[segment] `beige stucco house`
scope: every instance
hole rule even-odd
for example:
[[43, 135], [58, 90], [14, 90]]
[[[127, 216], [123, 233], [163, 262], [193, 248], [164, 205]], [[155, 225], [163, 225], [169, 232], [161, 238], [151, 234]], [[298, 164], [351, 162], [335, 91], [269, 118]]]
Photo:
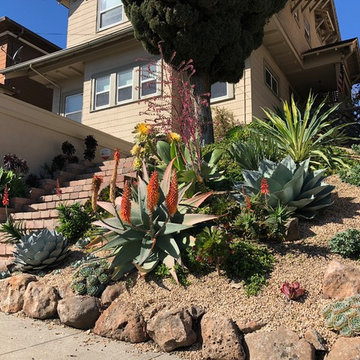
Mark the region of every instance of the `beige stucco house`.
[[[132, 27], [125, 15], [121, 0], [58, 0], [61, 4], [69, 9], [67, 44], [66, 49], [0, 71], [9, 79], [26, 76], [53, 89], [54, 93], [52, 111], [57, 114], [110, 134], [125, 140], [132, 141], [132, 129], [140, 120], [139, 113], [145, 109], [142, 99], [161, 94], [161, 87], [151, 86], [154, 81], [150, 76], [143, 76], [148, 62], [151, 58], [134, 38]], [[283, 99], [289, 99], [291, 93], [301, 96], [306, 96], [310, 88], [319, 93], [335, 92], [341, 89], [344, 94], [349, 94], [353, 83], [360, 81], [360, 59], [358, 39], [353, 39], [342, 41], [333, 0], [289, 0], [285, 8], [271, 19], [266, 26], [263, 45], [253, 53], [247, 61], [244, 76], [238, 84], [218, 83], [212, 86], [212, 105], [224, 107], [232, 111], [239, 122], [249, 123], [254, 116], [262, 116], [261, 107], [269, 107], [278, 106]]]

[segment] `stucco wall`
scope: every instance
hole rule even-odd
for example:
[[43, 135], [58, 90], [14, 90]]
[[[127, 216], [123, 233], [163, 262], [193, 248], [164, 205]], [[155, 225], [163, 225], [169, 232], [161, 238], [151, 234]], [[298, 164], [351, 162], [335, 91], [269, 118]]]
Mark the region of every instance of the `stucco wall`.
[[65, 141], [71, 142], [77, 150], [76, 155], [81, 159], [83, 158], [84, 144], [84, 140], [87, 135], [93, 135], [97, 140], [99, 145], [95, 161], [100, 161], [99, 149], [103, 147], [113, 149], [118, 146], [123, 156], [128, 155], [131, 148], [131, 144], [112, 136], [67, 119], [5, 95], [0, 94], [0, 159], [2, 160], [4, 154], [9, 153], [13, 153], [27, 160], [31, 173], [38, 173], [45, 162], [49, 163], [53, 157], [61, 153], [61, 144]]

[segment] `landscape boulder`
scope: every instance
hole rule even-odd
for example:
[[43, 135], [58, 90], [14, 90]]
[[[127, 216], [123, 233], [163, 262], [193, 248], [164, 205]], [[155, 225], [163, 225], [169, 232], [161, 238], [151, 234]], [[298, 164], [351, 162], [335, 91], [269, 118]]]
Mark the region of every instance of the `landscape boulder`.
[[209, 360], [245, 360], [246, 356], [242, 342], [243, 338], [235, 323], [229, 318], [209, 313], [206, 313], [203, 317], [201, 321], [202, 352], [202, 358]]
[[137, 343], [146, 341], [148, 338], [146, 331], [146, 324], [143, 317], [136, 309], [134, 305], [118, 301], [112, 303], [101, 315], [95, 324], [94, 333], [98, 335], [132, 343]]
[[360, 360], [360, 337], [348, 338], [340, 337], [336, 342], [331, 350], [325, 359], [326, 360]]
[[[197, 336], [193, 328], [193, 319], [190, 312], [186, 309], [175, 309], [171, 310], [159, 311], [154, 317], [150, 319], [147, 325], [147, 329], [148, 335], [152, 338], [154, 342], [158, 344], [163, 351], [169, 352], [177, 348], [190, 346], [196, 342]], [[199, 314], [195, 311], [196, 317]]]
[[20, 311], [23, 309], [24, 301], [24, 296], [27, 286], [32, 282], [37, 281], [37, 278], [35, 276], [27, 274], [20, 274], [18, 275], [12, 276], [3, 280], [0, 280], [0, 311], [7, 313], [15, 313]]
[[58, 292], [54, 287], [45, 285], [45, 284], [38, 282], [31, 282], [27, 287], [24, 296], [24, 303], [23, 310], [25, 314], [29, 317], [39, 319], [46, 319], [53, 318], [57, 315]]
[[292, 331], [289, 330], [284, 327], [281, 327], [275, 331], [267, 332], [258, 332], [249, 334], [245, 336], [245, 340], [248, 350], [250, 360], [272, 360], [287, 359], [310, 360], [315, 360], [315, 348], [304, 339], [299, 339], [298, 335]]
[[311, 329], [308, 329], [305, 333], [304, 337], [306, 341], [310, 343], [317, 351], [327, 351], [327, 346], [325, 341], [321, 335], [315, 330]]
[[112, 285], [107, 286], [103, 292], [101, 298], [101, 303], [103, 307], [107, 307], [124, 292], [125, 288], [124, 284], [119, 282]]
[[332, 261], [328, 266], [324, 276], [323, 283], [323, 294], [324, 298], [342, 299], [359, 294], [360, 292], [360, 266], [355, 266], [342, 264], [337, 261]]
[[98, 299], [94, 297], [88, 296], [70, 296], [66, 297], [58, 302], [57, 311], [61, 322], [69, 326], [80, 329], [86, 330], [92, 328], [95, 324], [100, 315], [100, 303]]
[[300, 239], [299, 220], [299, 219], [295, 217], [296, 218], [291, 218], [286, 225], [287, 227], [285, 238], [286, 241], [295, 241]]

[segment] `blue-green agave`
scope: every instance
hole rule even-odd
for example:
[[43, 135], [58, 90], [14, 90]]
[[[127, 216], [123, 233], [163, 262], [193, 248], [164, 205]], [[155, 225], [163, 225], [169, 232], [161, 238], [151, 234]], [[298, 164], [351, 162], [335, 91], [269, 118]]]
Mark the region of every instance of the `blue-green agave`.
[[310, 219], [314, 218], [318, 211], [332, 205], [331, 198], [331, 192], [335, 187], [324, 183], [324, 170], [310, 171], [309, 166], [310, 160], [308, 159], [297, 165], [289, 156], [278, 163], [267, 160], [263, 160], [260, 165], [258, 171], [254, 171], [246, 170], [242, 171], [244, 183], [235, 184], [235, 188], [240, 191], [240, 195], [236, 197], [241, 201], [243, 189], [248, 193], [258, 194], [261, 189], [261, 183], [263, 179], [267, 180], [269, 191], [267, 202], [271, 207], [275, 207], [280, 203], [287, 206], [289, 210], [295, 212], [295, 215], [305, 218]]

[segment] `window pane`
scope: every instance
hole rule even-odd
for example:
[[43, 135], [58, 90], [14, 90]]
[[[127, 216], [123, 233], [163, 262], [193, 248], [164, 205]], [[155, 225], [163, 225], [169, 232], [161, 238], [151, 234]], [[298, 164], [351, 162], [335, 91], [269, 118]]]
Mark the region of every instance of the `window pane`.
[[266, 69], [265, 72], [266, 76], [266, 80], [265, 78], [267, 84], [270, 88], [272, 87], [272, 83], [271, 78], [272, 77], [269, 71]]
[[141, 89], [141, 95], [144, 96], [150, 95], [152, 94], [156, 94], [157, 90], [156, 81], [150, 81], [142, 84]]
[[149, 64], [151, 65], [146, 64], [146, 65], [141, 66], [141, 80], [144, 81], [151, 79], [156, 79], [157, 77], [157, 65], [155, 64]]
[[272, 88], [275, 93], [278, 94], [278, 84], [276, 80], [276, 79], [273, 78], [272, 81]]
[[225, 82], [217, 82], [211, 86], [211, 97], [212, 99], [220, 97], [224, 97], [227, 96], [227, 83]]
[[105, 91], [109, 91], [110, 89], [110, 75], [106, 75], [108, 76], [101, 77], [96, 79], [96, 93], [102, 92]]
[[124, 101], [127, 100], [131, 100], [132, 98], [132, 87], [128, 87], [126, 88], [122, 88], [118, 90], [118, 102]]
[[82, 114], [81, 112], [78, 112], [74, 113], [66, 115], [66, 117], [78, 122], [81, 123]]
[[132, 77], [132, 70], [124, 70], [126, 71], [119, 72], [118, 75], [118, 87], [123, 86], [132, 86], [133, 82]]
[[100, 10], [103, 11], [110, 8], [121, 5], [122, 4], [121, 0], [101, 0], [100, 3]]
[[101, 14], [100, 19], [100, 28], [102, 28], [107, 27], [120, 22], [122, 21], [122, 6], [121, 6], [105, 12]]
[[81, 94], [75, 94], [73, 95], [67, 96], [65, 99], [65, 113], [70, 113], [80, 111], [82, 110], [83, 95]]
[[107, 92], [105, 93], [104, 93], [96, 95], [96, 107], [98, 107], [105, 106], [109, 104], [109, 93]]

